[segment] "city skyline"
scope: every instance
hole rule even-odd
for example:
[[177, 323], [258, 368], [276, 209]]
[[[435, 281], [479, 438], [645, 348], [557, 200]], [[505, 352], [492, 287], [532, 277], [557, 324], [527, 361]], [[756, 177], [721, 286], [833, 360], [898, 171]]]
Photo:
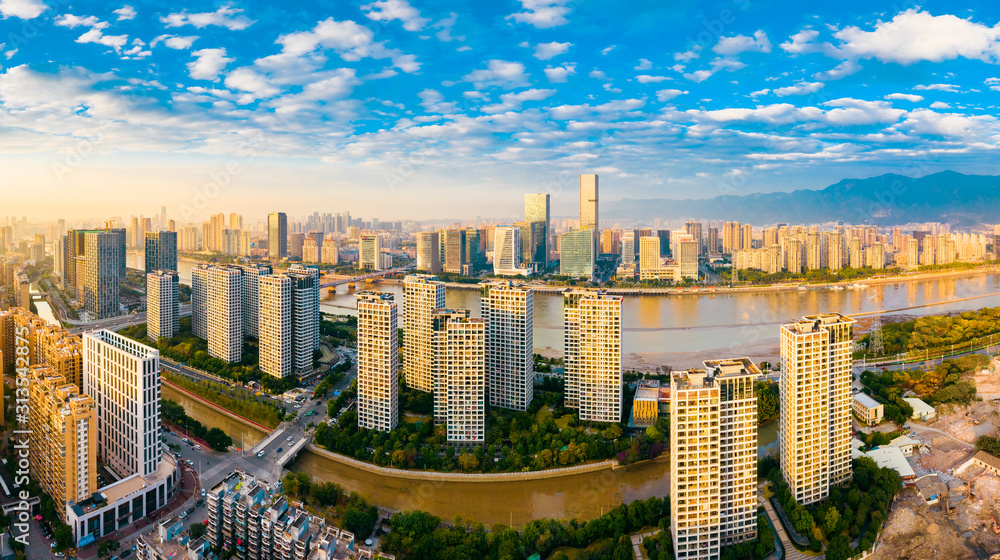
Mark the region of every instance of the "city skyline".
[[[256, 216], [273, 210], [275, 193], [281, 193], [290, 214], [303, 213], [325, 197], [364, 213], [417, 219], [484, 214], [483, 207], [514, 216], [523, 192], [549, 192], [554, 215], [571, 214], [577, 174], [603, 174], [607, 202], [629, 197], [687, 198], [823, 187], [840, 180], [895, 172], [913, 176], [946, 169], [984, 174], [999, 129], [990, 99], [1000, 84], [992, 66], [997, 61], [996, 7], [983, 2], [962, 11], [937, 0], [910, 8], [854, 2], [804, 13], [780, 13], [776, 5], [732, 1], [645, 8], [641, 23], [609, 3], [527, 2], [442, 7], [400, 0], [295, 12], [241, 1], [221, 6], [195, 1], [171, 12], [143, 2], [61, 10], [34, 0], [0, 3], [3, 67], [0, 71], [0, 117], [13, 132], [0, 147], [7, 178], [22, 187], [8, 201], [17, 214], [55, 213], [70, 217], [121, 214], [145, 202], [149, 192], [159, 192], [170, 216], [199, 221], [219, 205]], [[44, 101], [31, 92], [47, 91]]]

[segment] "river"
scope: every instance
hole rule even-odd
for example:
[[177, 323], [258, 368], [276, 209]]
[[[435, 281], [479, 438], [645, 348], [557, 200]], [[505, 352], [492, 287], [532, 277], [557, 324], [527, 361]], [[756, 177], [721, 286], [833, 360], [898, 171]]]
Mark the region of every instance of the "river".
[[[700, 294], [665, 294], [623, 297], [623, 362], [626, 367], [643, 369], [653, 365], [670, 365], [676, 368], [698, 367], [704, 359], [744, 356], [759, 360], [776, 360], [778, 345], [778, 328], [781, 323], [805, 315], [823, 312], [854, 314], [886, 309], [915, 308], [903, 314], [923, 315], [1000, 305], [1000, 287], [1000, 273], [983, 273], [965, 276], [904, 281], [872, 285], [866, 290], [819, 290]], [[562, 296], [537, 292], [534, 297], [534, 345], [536, 352], [559, 356], [563, 349]], [[343, 284], [332, 293], [325, 291], [320, 295], [322, 312], [353, 316], [356, 312], [356, 291]], [[479, 316], [479, 290], [448, 289], [446, 299], [447, 307], [469, 308], [474, 316]], [[402, 285], [397, 282], [383, 282], [371, 288], [392, 293], [402, 302]], [[189, 284], [193, 262], [178, 261], [180, 282]], [[128, 266], [141, 268], [143, 256], [135, 252], [128, 254]], [[942, 303], [970, 297], [978, 299], [949, 303]]]
[[[60, 325], [60, 321], [56, 317], [49, 304], [44, 298], [38, 297], [33, 297], [32, 300], [35, 304], [38, 316], [53, 325]], [[36, 281], [30, 284], [30, 292], [42, 292]]]

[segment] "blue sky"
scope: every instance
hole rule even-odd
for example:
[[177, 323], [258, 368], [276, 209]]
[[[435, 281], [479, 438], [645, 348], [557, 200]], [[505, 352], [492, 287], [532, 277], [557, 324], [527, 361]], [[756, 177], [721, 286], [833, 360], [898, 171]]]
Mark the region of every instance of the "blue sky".
[[222, 210], [257, 215], [279, 208], [293, 214], [350, 210], [357, 215], [419, 219], [517, 216], [523, 192], [551, 192], [556, 216], [575, 213], [577, 174], [599, 172], [604, 200], [634, 197], [692, 198], [827, 186], [844, 178], [895, 172], [915, 176], [947, 169], [995, 174], [1000, 126], [996, 118], [1000, 86], [1000, 7], [991, 2], [859, 2], [814, 3], [739, 0], [693, 1], [500, 0], [493, 2], [390, 0], [330, 2], [185, 2], [179, 3], [0, 0], [0, 162], [5, 198], [13, 213], [44, 217], [152, 214], [164, 203], [173, 217], [195, 220]]

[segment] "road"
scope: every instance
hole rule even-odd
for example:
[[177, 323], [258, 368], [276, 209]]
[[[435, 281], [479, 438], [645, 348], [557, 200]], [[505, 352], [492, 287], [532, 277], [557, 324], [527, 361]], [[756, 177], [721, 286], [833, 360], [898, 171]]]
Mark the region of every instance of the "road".
[[[146, 312], [138, 312], [131, 314], [118, 316], [96, 321], [84, 323], [73, 320], [64, 320], [67, 324], [74, 325], [68, 330], [72, 334], [81, 334], [85, 332], [90, 332], [95, 330], [106, 329], [117, 331], [128, 327], [146, 323]], [[191, 308], [190, 304], [180, 304], [180, 317], [190, 316], [191, 312]]]

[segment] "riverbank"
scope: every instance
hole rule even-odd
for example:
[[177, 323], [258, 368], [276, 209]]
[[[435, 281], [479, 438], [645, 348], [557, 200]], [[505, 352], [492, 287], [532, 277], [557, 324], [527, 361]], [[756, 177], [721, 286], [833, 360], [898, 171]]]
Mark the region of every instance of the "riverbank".
[[[169, 387], [175, 391], [183, 394], [189, 398], [195, 400], [214, 411], [242, 424], [266, 434], [274, 430], [274, 429], [258, 423], [232, 412], [227, 409], [180, 386], [167, 380], [164, 376], [161, 376], [161, 384]], [[208, 427], [212, 427], [209, 423]]]

